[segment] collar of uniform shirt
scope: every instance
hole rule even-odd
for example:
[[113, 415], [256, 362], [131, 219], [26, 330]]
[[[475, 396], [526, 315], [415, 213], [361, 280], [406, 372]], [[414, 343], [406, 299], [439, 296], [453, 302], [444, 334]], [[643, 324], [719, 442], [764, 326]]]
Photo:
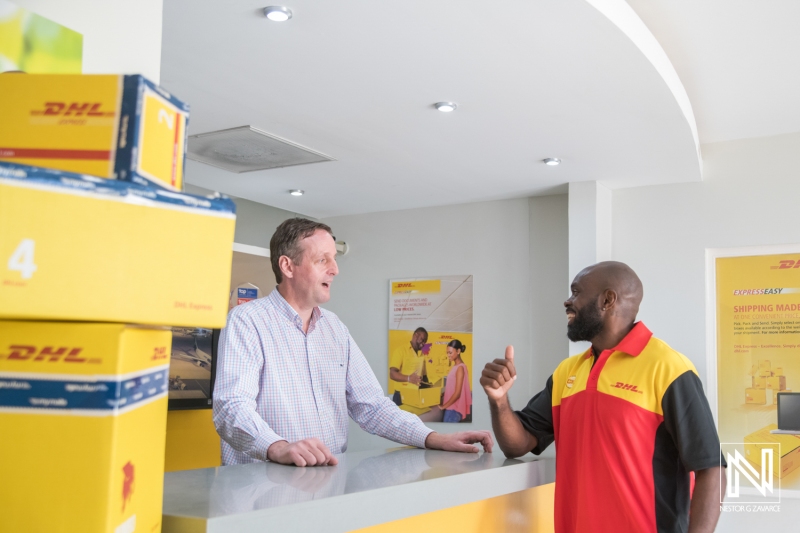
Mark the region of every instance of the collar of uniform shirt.
[[[613, 352], [619, 351], [635, 357], [639, 355], [647, 344], [652, 336], [652, 332], [641, 321], [636, 323], [630, 332], [614, 347], [609, 350]], [[594, 356], [598, 356], [601, 354], [594, 354], [594, 350], [591, 346], [584, 357], [588, 358]]]

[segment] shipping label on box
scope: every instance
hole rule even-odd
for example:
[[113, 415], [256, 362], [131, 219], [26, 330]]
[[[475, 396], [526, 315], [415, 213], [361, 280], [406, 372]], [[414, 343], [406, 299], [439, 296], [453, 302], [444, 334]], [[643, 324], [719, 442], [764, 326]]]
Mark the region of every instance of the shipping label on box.
[[0, 162], [0, 318], [123, 322], [176, 326], [219, 328], [224, 326], [228, 307], [235, 214], [235, 206], [229, 198], [210, 199], [126, 183]]
[[81, 533], [160, 530], [167, 409], [167, 386], [171, 333], [168, 329], [128, 326], [117, 324], [26, 322], [0, 321], [0, 427], [4, 428], [0, 458], [0, 499], [3, 509], [0, 527], [4, 531], [54, 531]]
[[0, 143], [0, 161], [38, 166], [162, 187], [182, 191], [189, 110], [188, 106], [164, 90], [141, 76], [101, 75], [32, 74], [0, 76]]
[[766, 404], [766, 390], [758, 388], [746, 388], [745, 391], [745, 404], [758, 404], [762, 405]]

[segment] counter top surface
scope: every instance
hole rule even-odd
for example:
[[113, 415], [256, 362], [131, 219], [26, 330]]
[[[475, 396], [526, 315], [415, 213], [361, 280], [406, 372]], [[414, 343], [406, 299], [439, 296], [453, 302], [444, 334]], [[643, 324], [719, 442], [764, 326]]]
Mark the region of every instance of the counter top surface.
[[499, 451], [492, 453], [468, 454], [411, 448], [344, 453], [338, 456], [339, 465], [323, 467], [296, 467], [270, 463], [260, 463], [166, 473], [164, 488], [164, 532], [189, 530], [185, 524], [205, 523], [207, 531], [263, 531], [266, 523], [277, 532], [288, 525], [295, 531], [324, 527], [324, 531], [346, 531], [523, 490], [554, 481], [554, 461], [528, 455], [520, 459], [506, 459]]

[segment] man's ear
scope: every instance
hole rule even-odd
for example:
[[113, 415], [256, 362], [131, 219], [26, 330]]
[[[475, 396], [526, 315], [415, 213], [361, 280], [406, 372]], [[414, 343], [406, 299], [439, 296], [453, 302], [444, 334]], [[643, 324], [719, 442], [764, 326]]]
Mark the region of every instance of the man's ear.
[[284, 278], [293, 278], [293, 271], [295, 266], [292, 261], [288, 256], [282, 255], [278, 260], [278, 265], [281, 271]]
[[604, 296], [603, 300], [602, 305], [603, 310], [607, 310], [614, 306], [617, 301], [617, 293], [613, 290], [609, 289], [604, 292]]

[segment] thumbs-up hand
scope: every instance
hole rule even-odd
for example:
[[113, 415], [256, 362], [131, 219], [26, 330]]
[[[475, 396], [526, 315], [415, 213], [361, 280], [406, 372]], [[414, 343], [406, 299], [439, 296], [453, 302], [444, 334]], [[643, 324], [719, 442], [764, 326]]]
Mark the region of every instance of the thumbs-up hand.
[[516, 372], [514, 364], [514, 350], [513, 346], [507, 346], [504, 359], [494, 359], [494, 361], [486, 364], [481, 376], [480, 382], [490, 400], [496, 401], [501, 399], [506, 396], [516, 378]]

